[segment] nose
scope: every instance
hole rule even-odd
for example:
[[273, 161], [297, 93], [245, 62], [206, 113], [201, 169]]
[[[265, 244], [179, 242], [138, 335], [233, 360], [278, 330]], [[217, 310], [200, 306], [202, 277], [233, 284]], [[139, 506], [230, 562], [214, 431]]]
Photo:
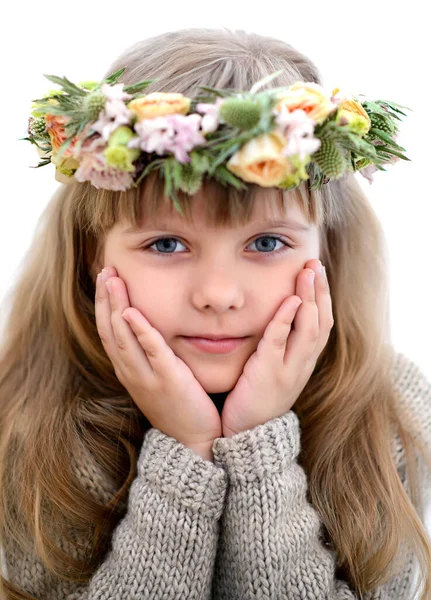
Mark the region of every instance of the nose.
[[212, 266], [208, 265], [203, 269], [196, 273], [194, 280], [191, 283], [191, 301], [197, 310], [206, 310], [213, 309], [214, 312], [221, 313], [230, 309], [240, 309], [244, 305], [245, 291], [244, 283], [236, 270], [226, 264], [222, 265]]

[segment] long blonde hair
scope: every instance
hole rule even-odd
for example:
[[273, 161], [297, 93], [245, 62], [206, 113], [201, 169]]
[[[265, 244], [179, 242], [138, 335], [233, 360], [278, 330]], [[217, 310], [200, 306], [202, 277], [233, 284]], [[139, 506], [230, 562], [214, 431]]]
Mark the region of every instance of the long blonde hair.
[[[163, 194], [163, 186], [154, 173], [137, 189], [121, 192], [98, 191], [88, 183], [60, 187], [44, 210], [17, 283], [7, 299], [11, 307], [0, 350], [0, 545], [6, 549], [13, 544], [23, 553], [35, 554], [56, 578], [87, 583], [106, 555], [114, 529], [126, 512], [128, 491], [136, 475], [137, 456], [146, 430], [151, 426], [116, 377], [96, 330], [94, 309], [95, 281], [94, 265], [102, 237], [119, 219], [137, 223], [142, 212], [154, 216]], [[328, 342], [305, 389], [294, 406], [301, 423], [301, 452], [299, 460], [308, 478], [308, 498], [320, 515], [328, 540], [337, 552], [337, 572], [361, 597], [393, 576], [398, 558], [407, 557], [405, 544], [416, 556], [424, 584], [423, 600], [431, 590], [431, 545], [423, 524], [423, 509], [418, 479], [417, 452], [431, 462], [409, 423], [408, 409], [400, 404], [390, 373], [394, 352], [390, 339], [387, 251], [380, 223], [352, 173], [314, 193], [305, 183], [292, 192], [309, 220], [318, 225], [321, 238], [321, 259], [328, 271], [335, 323]], [[146, 79], [157, 79], [146, 91], [176, 91], [191, 97], [200, 92], [199, 85], [243, 90], [279, 68], [284, 72], [265, 87], [289, 85], [298, 80], [322, 82], [313, 62], [283, 41], [241, 31], [190, 29], [162, 34], [135, 44], [113, 63], [106, 75], [124, 66], [126, 70], [120, 81], [129, 84]], [[255, 184], [242, 193], [207, 180], [207, 219], [220, 224], [245, 222], [250, 216], [256, 196]], [[97, 462], [112, 493], [105, 492], [105, 502], [93, 496], [78, 476], [79, 468]], [[408, 486], [403, 487], [390, 447], [395, 432], [403, 442], [407, 463]], [[0, 596], [9, 599], [35, 599], [1, 577]], [[261, 192], [285, 206], [286, 191], [259, 188]], [[179, 194], [188, 216], [189, 196]]]

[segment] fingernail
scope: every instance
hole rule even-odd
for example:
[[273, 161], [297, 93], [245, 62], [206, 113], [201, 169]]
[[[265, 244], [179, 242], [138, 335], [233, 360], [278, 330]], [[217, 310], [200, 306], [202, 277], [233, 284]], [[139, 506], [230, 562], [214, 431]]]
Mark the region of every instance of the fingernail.
[[102, 270], [98, 275], [98, 279], [99, 277], [100, 281], [105, 282], [108, 278], [108, 273], [107, 269], [102, 269]]
[[106, 289], [107, 289], [109, 294], [111, 294], [111, 282], [107, 281], [108, 282], [105, 282]]
[[323, 275], [325, 278], [326, 279], [327, 279], [326, 268], [327, 267], [323, 267]]

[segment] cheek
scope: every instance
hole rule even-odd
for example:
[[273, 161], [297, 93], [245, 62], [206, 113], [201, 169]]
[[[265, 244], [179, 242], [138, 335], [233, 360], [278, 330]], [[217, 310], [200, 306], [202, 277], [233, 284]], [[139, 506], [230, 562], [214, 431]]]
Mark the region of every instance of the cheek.
[[147, 278], [143, 278], [139, 281], [135, 275], [128, 286], [128, 290], [130, 305], [138, 309], [154, 328], [155, 328], [162, 334], [166, 341], [172, 337], [172, 332], [177, 332], [179, 327], [178, 320], [178, 308], [172, 299], [172, 292], [162, 292], [153, 282], [149, 282]]

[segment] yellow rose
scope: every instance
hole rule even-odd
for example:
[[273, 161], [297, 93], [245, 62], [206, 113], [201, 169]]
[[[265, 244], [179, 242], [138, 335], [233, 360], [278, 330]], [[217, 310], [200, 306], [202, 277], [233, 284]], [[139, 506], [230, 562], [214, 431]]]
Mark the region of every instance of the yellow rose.
[[313, 119], [317, 124], [321, 124], [329, 115], [337, 109], [337, 105], [329, 99], [322, 86], [313, 82], [298, 82], [289, 87], [289, 91], [277, 93], [278, 102], [273, 108], [281, 113], [282, 106], [285, 106], [289, 112], [299, 109], [303, 110], [309, 118]]
[[58, 157], [58, 154], [53, 154], [51, 158], [51, 162], [56, 166], [55, 179], [62, 183], [72, 183], [76, 180], [73, 176], [75, 172], [79, 166], [79, 162], [71, 157], [64, 158]]
[[226, 166], [229, 170], [241, 179], [245, 181], [258, 184], [263, 187], [269, 187], [276, 186], [281, 182], [285, 181], [293, 172], [295, 168], [289, 157], [281, 156], [281, 151], [286, 144], [286, 139], [277, 130], [267, 134], [263, 134], [249, 141], [237, 152], [231, 157]]
[[142, 97], [136, 98], [132, 100], [127, 104], [127, 108], [135, 114], [139, 123], [144, 119], [150, 119], [171, 114], [187, 114], [192, 100], [179, 93], [172, 93], [154, 92]]
[[66, 184], [71, 184], [76, 182], [76, 180], [73, 174], [70, 177], [64, 174], [58, 169], [56, 169], [55, 174], [55, 180], [61, 183]]
[[371, 126], [371, 120], [364, 108], [359, 102], [352, 100], [347, 100], [340, 103], [337, 116], [336, 123], [341, 124], [347, 120], [350, 128], [357, 133], [364, 136], [369, 130]]

